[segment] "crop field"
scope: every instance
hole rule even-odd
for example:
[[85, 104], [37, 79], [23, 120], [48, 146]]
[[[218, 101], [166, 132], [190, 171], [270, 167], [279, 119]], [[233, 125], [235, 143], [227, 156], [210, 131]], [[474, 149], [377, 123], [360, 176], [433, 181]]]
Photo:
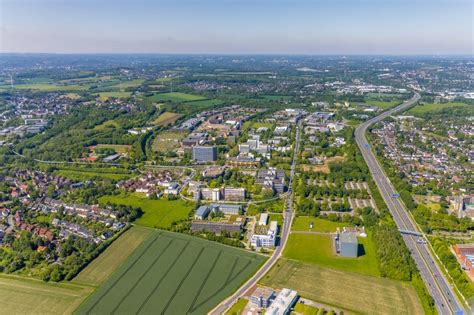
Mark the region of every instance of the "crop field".
[[115, 91], [117, 92], [101, 92], [95, 95], [99, 96], [98, 97], [100, 101], [105, 101], [109, 99], [110, 98], [127, 98], [131, 96], [131, 92], [121, 92]]
[[474, 109], [474, 106], [471, 106], [464, 103], [456, 102], [450, 102], [448, 103], [442, 103], [417, 105], [409, 110], [407, 113], [410, 114], [416, 114], [420, 115], [429, 112], [434, 112], [449, 108], [464, 108], [471, 107], [471, 109]]
[[378, 276], [380, 275], [374, 246], [369, 237], [365, 238], [358, 238], [359, 246], [359, 257], [355, 258], [338, 256], [333, 247], [333, 237], [330, 235], [325, 235], [310, 233], [292, 233], [289, 238], [283, 255], [287, 258], [331, 268], [354, 272], [367, 275]]
[[159, 126], [164, 126], [172, 124], [173, 124], [183, 115], [171, 112], [165, 112], [163, 113], [153, 121], [153, 124]]
[[261, 280], [262, 285], [280, 289], [285, 287], [297, 290], [300, 295], [315, 301], [344, 309], [353, 312], [365, 314], [424, 314], [423, 308], [414, 288], [407, 283], [376, 277], [327, 268], [282, 258]]
[[116, 240], [102, 253], [95, 259], [71, 281], [73, 283], [84, 284], [94, 286], [98, 286], [110, 276], [134, 251], [137, 248], [149, 237], [153, 230], [148, 228], [137, 226], [133, 226]]
[[152, 150], [158, 152], [165, 152], [176, 149], [180, 147], [180, 141], [187, 135], [187, 131], [176, 131], [170, 130], [172, 131], [166, 131], [158, 134], [155, 138], [152, 143]]
[[182, 199], [170, 201], [166, 199], [153, 200], [138, 194], [119, 194], [121, 195], [105, 196], [99, 197], [99, 202], [104, 204], [108, 202], [116, 204], [128, 205], [134, 207], [140, 207], [144, 213], [142, 217], [138, 218], [135, 222], [137, 224], [149, 227], [162, 228], [169, 228], [173, 222], [185, 219], [187, 218], [190, 212], [194, 208], [194, 204], [180, 200]]
[[137, 79], [135, 80], [123, 81], [118, 83], [114, 85], [108, 86], [108, 88], [117, 89], [117, 88], [120, 89], [132, 88], [140, 86], [144, 81], [144, 80]]
[[148, 98], [151, 100], [156, 102], [157, 101], [163, 101], [182, 102], [188, 102], [202, 100], [206, 99], [205, 97], [198, 95], [189, 94], [177, 92], [174, 92], [170, 93], [162, 93], [156, 94]]
[[[345, 226], [353, 226], [349, 223], [335, 222], [319, 218], [307, 216], [299, 216], [294, 219], [291, 230], [294, 231], [308, 231], [328, 233], [332, 233], [336, 232], [337, 228], [341, 228]], [[309, 223], [313, 221], [313, 228], [309, 230]]]
[[0, 275], [0, 314], [71, 314], [92, 291], [92, 287], [69, 283], [46, 283], [40, 280], [8, 275]]
[[89, 85], [79, 85], [75, 84], [73, 85], [58, 85], [47, 83], [34, 83], [32, 84], [23, 84], [15, 85], [16, 90], [17, 89], [26, 89], [44, 91], [85, 91], [89, 89]]
[[132, 314], [205, 314], [242, 284], [264, 262], [264, 257], [257, 254], [181, 234], [164, 231], [154, 231], [150, 236], [105, 283], [84, 302], [77, 311], [78, 314], [109, 314], [113, 313]]

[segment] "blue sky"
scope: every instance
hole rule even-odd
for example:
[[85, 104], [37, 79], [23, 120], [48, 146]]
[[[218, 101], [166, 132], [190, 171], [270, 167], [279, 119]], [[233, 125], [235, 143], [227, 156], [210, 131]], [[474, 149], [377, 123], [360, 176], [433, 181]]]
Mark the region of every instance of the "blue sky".
[[0, 0], [0, 52], [111, 53], [151, 52], [162, 53], [251, 53], [311, 54], [474, 54], [474, 1], [468, 0], [211, 0]]

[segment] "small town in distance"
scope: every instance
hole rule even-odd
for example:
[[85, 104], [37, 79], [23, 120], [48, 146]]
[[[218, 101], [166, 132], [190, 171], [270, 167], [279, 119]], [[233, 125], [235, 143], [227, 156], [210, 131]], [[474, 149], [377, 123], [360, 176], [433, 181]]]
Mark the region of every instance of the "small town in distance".
[[0, 314], [67, 315], [71, 314], [260, 315], [432, 314], [463, 315], [474, 314], [474, 44], [470, 28], [473, 19], [470, 1], [418, 0], [400, 3], [395, 1], [278, 1], [270, 5], [264, 1], [129, 1], [0, 1], [0, 94]]

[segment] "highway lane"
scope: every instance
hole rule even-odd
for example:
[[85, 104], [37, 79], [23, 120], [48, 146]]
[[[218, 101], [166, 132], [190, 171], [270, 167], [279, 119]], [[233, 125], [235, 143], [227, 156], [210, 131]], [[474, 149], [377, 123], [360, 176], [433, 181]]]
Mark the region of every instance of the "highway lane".
[[[367, 164], [377, 186], [391, 213], [398, 228], [411, 231], [419, 231], [401, 200], [393, 197], [396, 192], [390, 181], [375, 156], [366, 138], [365, 134], [368, 127], [373, 124], [380, 121], [396, 112], [403, 111], [417, 103], [420, 98], [420, 94], [416, 93], [412, 98], [400, 105], [373, 118], [362, 124], [357, 128], [355, 133], [356, 141]], [[402, 234], [403, 238], [420, 272], [422, 278], [435, 302], [437, 308], [440, 314], [454, 314], [460, 311], [464, 311], [463, 306], [458, 299], [453, 289], [445, 277], [437, 263], [427, 244], [423, 244], [417, 243], [418, 237], [411, 235]]]
[[209, 312], [209, 314], [216, 315], [224, 314], [227, 309], [229, 308], [242, 296], [251, 288], [256, 285], [259, 280], [267, 273], [280, 257], [283, 251], [290, 233], [291, 226], [293, 219], [294, 210], [293, 209], [293, 196], [294, 198], [292, 187], [293, 178], [295, 174], [296, 167], [297, 153], [299, 150], [301, 135], [301, 129], [302, 125], [300, 121], [297, 126], [295, 145], [293, 159], [291, 167], [290, 178], [288, 185], [288, 200], [285, 211], [283, 213], [284, 219], [280, 239], [280, 244], [276, 248], [272, 255], [256, 273], [231, 296], [222, 302], [215, 308]]

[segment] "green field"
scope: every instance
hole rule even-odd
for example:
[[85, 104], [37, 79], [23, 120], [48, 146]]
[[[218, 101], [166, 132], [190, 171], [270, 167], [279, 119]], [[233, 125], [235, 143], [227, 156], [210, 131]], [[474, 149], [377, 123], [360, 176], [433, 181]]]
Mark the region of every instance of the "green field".
[[124, 154], [131, 151], [132, 147], [131, 145], [124, 145], [106, 144], [98, 144], [94, 146], [96, 150], [97, 149], [111, 149], [120, 154]]
[[296, 303], [294, 307], [294, 311], [292, 314], [314, 315], [317, 315], [319, 311], [319, 309], [315, 307], [312, 306], [299, 303]]
[[179, 114], [170, 112], [165, 112], [163, 113], [153, 121], [153, 124], [159, 126], [164, 126], [172, 124], [173, 124], [183, 115]]
[[[411, 114], [423, 114], [429, 112], [434, 112], [449, 108], [464, 108], [470, 106], [466, 104], [458, 102], [452, 102], [448, 103], [442, 103], [417, 105], [411, 109], [406, 113]], [[474, 106], [471, 106], [471, 108], [474, 108]]]
[[205, 97], [197, 95], [183, 93], [177, 92], [173, 92], [171, 93], [162, 93], [156, 94], [148, 98], [149, 99], [156, 102], [157, 101], [163, 101], [182, 102], [189, 102], [194, 101], [203, 100], [206, 98]]
[[120, 124], [117, 122], [113, 120], [108, 120], [99, 125], [96, 125], [94, 128], [94, 130], [98, 130], [102, 131], [107, 129], [109, 128], [113, 128], [117, 129], [121, 128]]
[[46, 283], [40, 280], [15, 276], [0, 274], [0, 314], [71, 314], [92, 291], [92, 287], [69, 283]]
[[149, 237], [153, 230], [148, 228], [137, 226], [133, 226], [116, 240], [102, 253], [95, 259], [71, 281], [74, 283], [85, 284], [87, 285], [98, 286], [110, 276], [134, 251], [138, 247]]
[[17, 89], [26, 89], [44, 91], [84, 91], [89, 89], [89, 85], [58, 85], [46, 83], [34, 83], [32, 84], [25, 84], [15, 85], [16, 90]]
[[97, 95], [99, 99], [99, 100], [104, 101], [108, 100], [110, 98], [127, 98], [131, 96], [131, 92], [101, 92], [95, 95]]
[[108, 203], [106, 202], [117, 204], [128, 205], [134, 207], [140, 207], [144, 212], [143, 216], [135, 221], [136, 224], [149, 227], [164, 228], [170, 228], [173, 222], [188, 218], [189, 213], [195, 206], [180, 199], [179, 200], [169, 201], [165, 199], [153, 200], [137, 194], [119, 194], [121, 195], [103, 196], [99, 198], [100, 203]]
[[292, 233], [289, 238], [287, 245], [284, 251], [284, 257], [304, 262], [341, 270], [359, 273], [362, 274], [376, 276], [380, 275], [374, 246], [369, 237], [365, 238], [358, 238], [359, 244], [363, 246], [363, 252], [358, 253], [360, 256], [356, 258], [342, 257], [335, 254], [333, 247], [333, 236], [329, 235]]
[[388, 101], [368, 100], [365, 103], [369, 105], [376, 106], [382, 109], [385, 109], [393, 107], [397, 105], [401, 104], [401, 101], [397, 100]]
[[362, 275], [345, 271], [327, 268], [286, 259], [280, 259], [277, 263], [261, 281], [262, 285], [278, 289], [285, 288], [291, 288], [298, 291], [301, 296], [315, 301], [358, 313], [369, 314], [423, 314], [424, 312], [415, 289], [406, 283], [377, 277]]
[[144, 81], [144, 80], [137, 79], [135, 80], [123, 81], [114, 85], [108, 86], [106, 87], [109, 88], [117, 88], [121, 89], [132, 88], [140, 86]]
[[238, 315], [242, 314], [243, 311], [249, 302], [247, 299], [239, 298], [235, 304], [224, 314], [229, 315]]
[[109, 314], [114, 313], [131, 314], [205, 314], [240, 286], [264, 262], [264, 257], [253, 253], [181, 234], [164, 231], [154, 231], [151, 235], [104, 284], [81, 305], [77, 312], [79, 314]]
[[[353, 226], [349, 223], [335, 222], [319, 218], [307, 216], [299, 216], [294, 219], [292, 225], [292, 231], [308, 231], [317, 232], [332, 233], [336, 232], [337, 227], [341, 229], [345, 226], [347, 227], [349, 226]], [[313, 227], [310, 231], [309, 226], [309, 222], [313, 222]]]

